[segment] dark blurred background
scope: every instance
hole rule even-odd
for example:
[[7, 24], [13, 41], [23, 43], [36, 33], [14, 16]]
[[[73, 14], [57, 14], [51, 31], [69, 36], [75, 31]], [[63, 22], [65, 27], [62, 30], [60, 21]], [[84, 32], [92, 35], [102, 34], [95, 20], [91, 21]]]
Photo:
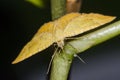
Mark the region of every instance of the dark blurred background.
[[[49, 62], [50, 59], [54, 50], [52, 46], [36, 55], [35, 55], [28, 59], [24, 60], [24, 61], [17, 64], [13, 65], [11, 63], [16, 57], [19, 53], [23, 46], [30, 40], [37, 30], [42, 24], [51, 20], [50, 6], [50, 2], [49, 0], [45, 0], [45, 5], [47, 5], [43, 8], [39, 8], [29, 3], [24, 0], [0, 0], [0, 50], [1, 48], [0, 57], [0, 80], [47, 80], [46, 74]], [[114, 38], [92, 48], [86, 51], [78, 56], [82, 57], [87, 64], [82, 63], [79, 59], [75, 58], [72, 65], [69, 77], [69, 80], [120, 80], [120, 36], [118, 36]], [[119, 0], [103, 0], [105, 1], [99, 0], [83, 0], [81, 11], [82, 12], [88, 12], [86, 13], [92, 12], [101, 13], [103, 14], [116, 16], [119, 17], [115, 20], [120, 20], [120, 13], [119, 4], [120, 6]]]

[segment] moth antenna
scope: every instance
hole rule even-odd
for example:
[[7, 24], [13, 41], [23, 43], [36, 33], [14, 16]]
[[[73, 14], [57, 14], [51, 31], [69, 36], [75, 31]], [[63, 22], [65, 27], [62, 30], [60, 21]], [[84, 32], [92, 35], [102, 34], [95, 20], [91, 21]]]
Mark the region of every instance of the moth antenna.
[[[48, 69], [46, 73], [47, 75], [49, 73], [50, 69], [53, 59], [57, 52], [57, 50], [59, 54], [62, 49], [63, 52], [63, 47], [59, 46], [58, 47], [59, 44], [58, 43], [53, 45], [55, 46], [55, 49], [55, 50], [50, 61], [49, 66], [48, 64]], [[59, 49], [60, 47], [60, 51]], [[57, 45], [57, 48], [56, 46]]]
[[74, 57], [76, 57], [85, 64], [87, 63], [80, 57], [76, 54], [74, 54]]
[[53, 54], [49, 63], [48, 68], [46, 74], [48, 74], [49, 73], [52, 62], [55, 55], [58, 50], [58, 46], [56, 49], [55, 47], [55, 50]]

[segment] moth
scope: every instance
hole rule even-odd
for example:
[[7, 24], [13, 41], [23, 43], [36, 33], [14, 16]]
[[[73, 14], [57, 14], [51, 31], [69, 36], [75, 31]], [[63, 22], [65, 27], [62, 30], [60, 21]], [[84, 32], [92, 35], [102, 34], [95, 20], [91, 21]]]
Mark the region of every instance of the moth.
[[24, 46], [20, 53], [17, 57], [12, 63], [13, 64], [17, 63], [24, 60], [25, 59], [31, 57], [33, 55], [38, 53], [47, 48], [54, 43], [58, 43], [56, 44], [60, 47], [63, 47], [64, 45], [64, 39], [68, 37], [72, 37], [78, 35], [87, 31], [101, 26], [102, 25], [107, 23], [110, 22], [116, 18], [113, 16], [109, 16], [96, 13], [70, 13], [68, 14], [67, 14], [60, 18], [54, 21], [49, 21], [51, 22], [46, 23], [40, 27], [40, 28], [30, 41]]

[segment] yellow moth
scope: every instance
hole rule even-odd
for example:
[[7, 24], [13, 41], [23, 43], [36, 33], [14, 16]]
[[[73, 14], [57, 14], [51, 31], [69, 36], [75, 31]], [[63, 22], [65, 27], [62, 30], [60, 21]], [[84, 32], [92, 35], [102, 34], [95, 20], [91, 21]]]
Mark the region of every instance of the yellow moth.
[[12, 63], [13, 64], [17, 63], [24, 60], [24, 59], [28, 58], [37, 53], [47, 48], [54, 43], [58, 43], [59, 48], [60, 47], [64, 45], [59, 45], [59, 43], [62, 43], [66, 37], [70, 37], [75, 36], [82, 33], [95, 28], [98, 27], [115, 19], [115, 17], [111, 16], [104, 15], [95, 13], [88, 13], [90, 14], [82, 13], [69, 13], [71, 14], [67, 14], [60, 18], [54, 21], [53, 21], [46, 23], [43, 25], [41, 27], [34, 36], [31, 41], [28, 42], [23, 48], [18, 56]]

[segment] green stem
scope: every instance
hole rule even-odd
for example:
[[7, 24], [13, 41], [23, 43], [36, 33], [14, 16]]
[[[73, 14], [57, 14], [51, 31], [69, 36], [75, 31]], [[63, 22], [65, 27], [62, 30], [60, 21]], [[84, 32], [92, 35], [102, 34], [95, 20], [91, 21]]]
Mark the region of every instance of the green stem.
[[[51, 72], [50, 76], [50, 80], [67, 80], [67, 78], [69, 73], [70, 67], [74, 57], [74, 54], [77, 54], [86, 50], [92, 47], [93, 46], [94, 46], [103, 42], [120, 34], [120, 21], [118, 21], [114, 23], [110, 25], [109, 25], [102, 29], [88, 34], [81, 37], [77, 39], [70, 42], [66, 43], [62, 51], [54, 56], [54, 58], [52, 64]], [[52, 17], [52, 20], [54, 20], [62, 16], [66, 13], [66, 6], [65, 1], [67, 0], [51, 0]]]
[[118, 21], [114, 23], [107, 26], [106, 27], [96, 31], [88, 34], [81, 37], [78, 38], [80, 39], [74, 40], [68, 43], [70, 45], [75, 49], [76, 49], [77, 53], [83, 52], [84, 51], [96, 45], [101, 43], [114, 37], [120, 34], [120, 21]]
[[76, 51], [75, 52], [75, 48], [74, 50], [70, 45], [67, 45], [63, 51], [64, 52], [58, 53], [56, 53], [55, 57], [54, 57], [52, 65], [51, 74], [50, 80], [67, 80], [67, 79], [69, 72], [71, 64], [73, 60], [71, 60], [75, 57], [72, 55], [74, 55]]
[[103, 42], [116, 36], [120, 34], [120, 21], [118, 21], [110, 25], [106, 26], [106, 27], [94, 32], [88, 34], [78, 38], [78, 39], [71, 41], [67, 43], [66, 44], [61, 52], [61, 53], [55, 55], [55, 56], [53, 60], [51, 74], [51, 76], [50, 80], [67, 80], [67, 78], [70, 68], [73, 58], [74, 58], [74, 54], [77, 54], [86, 50], [94, 46]]
[[[62, 80], [66, 80], [67, 79], [68, 71], [66, 72], [62, 72], [65, 71], [70, 68], [71, 62], [70, 64], [68, 60], [67, 59], [72, 55], [68, 55], [64, 60], [63, 57], [61, 55], [57, 54], [56, 54], [52, 63], [52, 67], [50, 76], [50, 80], [58, 80], [56, 79]], [[66, 0], [51, 0], [51, 8], [52, 20], [54, 20], [62, 16], [66, 13]], [[58, 64], [56, 66], [56, 63], [60, 63]], [[56, 76], [59, 75], [61, 76]]]
[[51, 10], [52, 16], [52, 20], [54, 20], [62, 16], [66, 13], [66, 0], [51, 0]]

